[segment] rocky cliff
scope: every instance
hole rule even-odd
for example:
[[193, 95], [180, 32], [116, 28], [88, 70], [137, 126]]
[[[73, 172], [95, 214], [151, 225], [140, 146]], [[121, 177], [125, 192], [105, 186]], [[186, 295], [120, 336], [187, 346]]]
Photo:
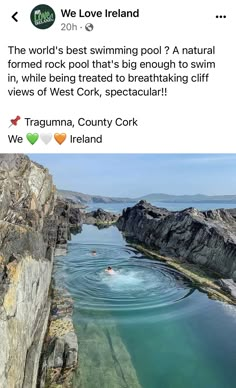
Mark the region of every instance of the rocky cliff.
[[129, 238], [144, 245], [149, 248], [157, 251], [162, 255], [184, 260], [199, 264], [216, 272], [223, 277], [236, 280], [236, 209], [228, 210], [223, 209], [206, 211], [201, 212], [194, 208], [186, 209], [182, 211], [171, 212], [165, 209], [154, 207], [145, 201], [141, 201], [133, 207], [125, 209], [122, 215], [117, 222], [118, 228]]
[[111, 213], [104, 210], [100, 208], [97, 208], [99, 209], [89, 212], [84, 212], [83, 215], [83, 223], [86, 224], [90, 225], [94, 225], [98, 227], [104, 227], [109, 226], [113, 224], [115, 224], [118, 219], [119, 215], [117, 214]]
[[[36, 387], [39, 361], [44, 338], [47, 327], [50, 308], [50, 289], [53, 260], [56, 246], [65, 248], [66, 241], [70, 236], [69, 218], [74, 219], [75, 213], [71, 215], [65, 203], [56, 203], [56, 191], [51, 177], [47, 169], [31, 161], [28, 157], [21, 155], [8, 155], [2, 154], [0, 158], [0, 335], [1, 339], [0, 356], [0, 388]], [[79, 225], [78, 212], [76, 221]]]

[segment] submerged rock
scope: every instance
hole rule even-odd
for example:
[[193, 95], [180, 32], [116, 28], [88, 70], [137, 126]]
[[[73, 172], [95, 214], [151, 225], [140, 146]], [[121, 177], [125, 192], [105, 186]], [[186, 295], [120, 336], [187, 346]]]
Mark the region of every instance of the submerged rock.
[[96, 320], [92, 321], [90, 316], [90, 321], [83, 325], [79, 325], [79, 330], [83, 332], [81, 336], [79, 347], [80, 357], [80, 368], [74, 382], [74, 386], [80, 388], [94, 387], [111, 388], [141, 388], [131, 357], [121, 337], [115, 324], [110, 322], [109, 327]]
[[40, 364], [38, 388], [58, 386], [59, 387], [72, 387], [73, 373], [77, 365], [78, 357], [78, 344], [77, 337], [75, 333], [72, 319], [73, 307], [73, 302], [72, 300], [65, 290], [59, 289], [54, 289], [52, 293], [52, 304], [49, 324], [45, 340]]
[[223, 209], [204, 211], [200, 211], [194, 208], [190, 208], [180, 211], [171, 212], [166, 209], [156, 208], [145, 201], [141, 201], [133, 207], [125, 209], [117, 224], [118, 228], [129, 238], [149, 248], [157, 251], [162, 255], [164, 255], [198, 264], [219, 274], [223, 277], [230, 278], [236, 280], [236, 209]]

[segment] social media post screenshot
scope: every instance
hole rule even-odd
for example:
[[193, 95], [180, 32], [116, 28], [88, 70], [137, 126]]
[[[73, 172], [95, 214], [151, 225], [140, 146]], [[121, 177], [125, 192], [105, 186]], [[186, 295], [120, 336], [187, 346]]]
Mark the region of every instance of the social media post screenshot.
[[236, 332], [236, 171], [234, 99], [235, 84], [234, 69], [235, 3], [231, 1], [200, 0], [196, 3], [185, 0], [163, 2], [55, 1], [43, 3], [11, 1], [4, 6], [4, 17], [0, 25], [1, 33], [0, 77], [1, 81], [0, 188], [0, 388], [235, 388]]
[[10, 3], [8, 17], [2, 34], [3, 40], [1, 62], [1, 100], [4, 104], [4, 112], [1, 116], [3, 130], [1, 140], [2, 149], [15, 152], [27, 150], [27, 152], [97, 152], [209, 152], [209, 146], [211, 152], [234, 152], [234, 142], [230, 140], [234, 133], [234, 99], [235, 77], [233, 77], [235, 53], [233, 48], [235, 31], [234, 14], [235, 6], [233, 1], [222, 2], [218, 1], [199, 2], [194, 7], [186, 0], [144, 4], [140, 0], [134, 5], [121, 1], [116, 7], [107, 1], [96, 2], [70, 1], [64, 5], [52, 0], [50, 4], [26, 4]]
[[0, 387], [82, 387], [86, 388], [121, 387], [143, 388], [170, 387], [234, 387], [236, 343], [236, 269], [235, 265], [236, 249], [236, 154], [17, 154], [0, 154], [1, 197], [0, 202], [0, 327], [1, 342]]

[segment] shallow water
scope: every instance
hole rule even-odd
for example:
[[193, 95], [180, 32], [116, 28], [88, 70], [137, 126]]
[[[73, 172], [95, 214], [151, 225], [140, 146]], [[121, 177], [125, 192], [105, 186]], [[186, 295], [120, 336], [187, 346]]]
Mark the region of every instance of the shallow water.
[[[74, 322], [79, 340], [80, 374], [76, 376], [74, 386], [82, 388], [114, 388], [118, 387], [133, 388], [206, 388], [235, 388], [236, 342], [236, 309], [223, 303], [210, 300], [206, 294], [199, 291], [194, 284], [178, 272], [161, 263], [149, 259], [127, 245], [119, 232], [115, 227], [99, 230], [95, 227], [85, 225], [81, 234], [76, 235], [69, 244], [68, 256], [57, 258], [55, 267], [58, 281], [70, 291], [75, 302], [74, 311]], [[111, 276], [103, 271], [109, 264], [117, 272]], [[96, 257], [90, 254], [94, 248], [97, 252]]]

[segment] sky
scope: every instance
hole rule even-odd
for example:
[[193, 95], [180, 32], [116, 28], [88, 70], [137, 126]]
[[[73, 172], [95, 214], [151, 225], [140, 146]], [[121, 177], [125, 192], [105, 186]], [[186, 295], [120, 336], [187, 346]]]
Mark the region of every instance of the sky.
[[47, 167], [52, 175], [57, 188], [91, 194], [111, 196], [137, 197], [152, 193], [161, 193], [181, 195], [182, 194], [194, 194], [219, 195], [236, 194], [236, 154], [132, 154], [32, 154], [28, 156], [33, 160]]

